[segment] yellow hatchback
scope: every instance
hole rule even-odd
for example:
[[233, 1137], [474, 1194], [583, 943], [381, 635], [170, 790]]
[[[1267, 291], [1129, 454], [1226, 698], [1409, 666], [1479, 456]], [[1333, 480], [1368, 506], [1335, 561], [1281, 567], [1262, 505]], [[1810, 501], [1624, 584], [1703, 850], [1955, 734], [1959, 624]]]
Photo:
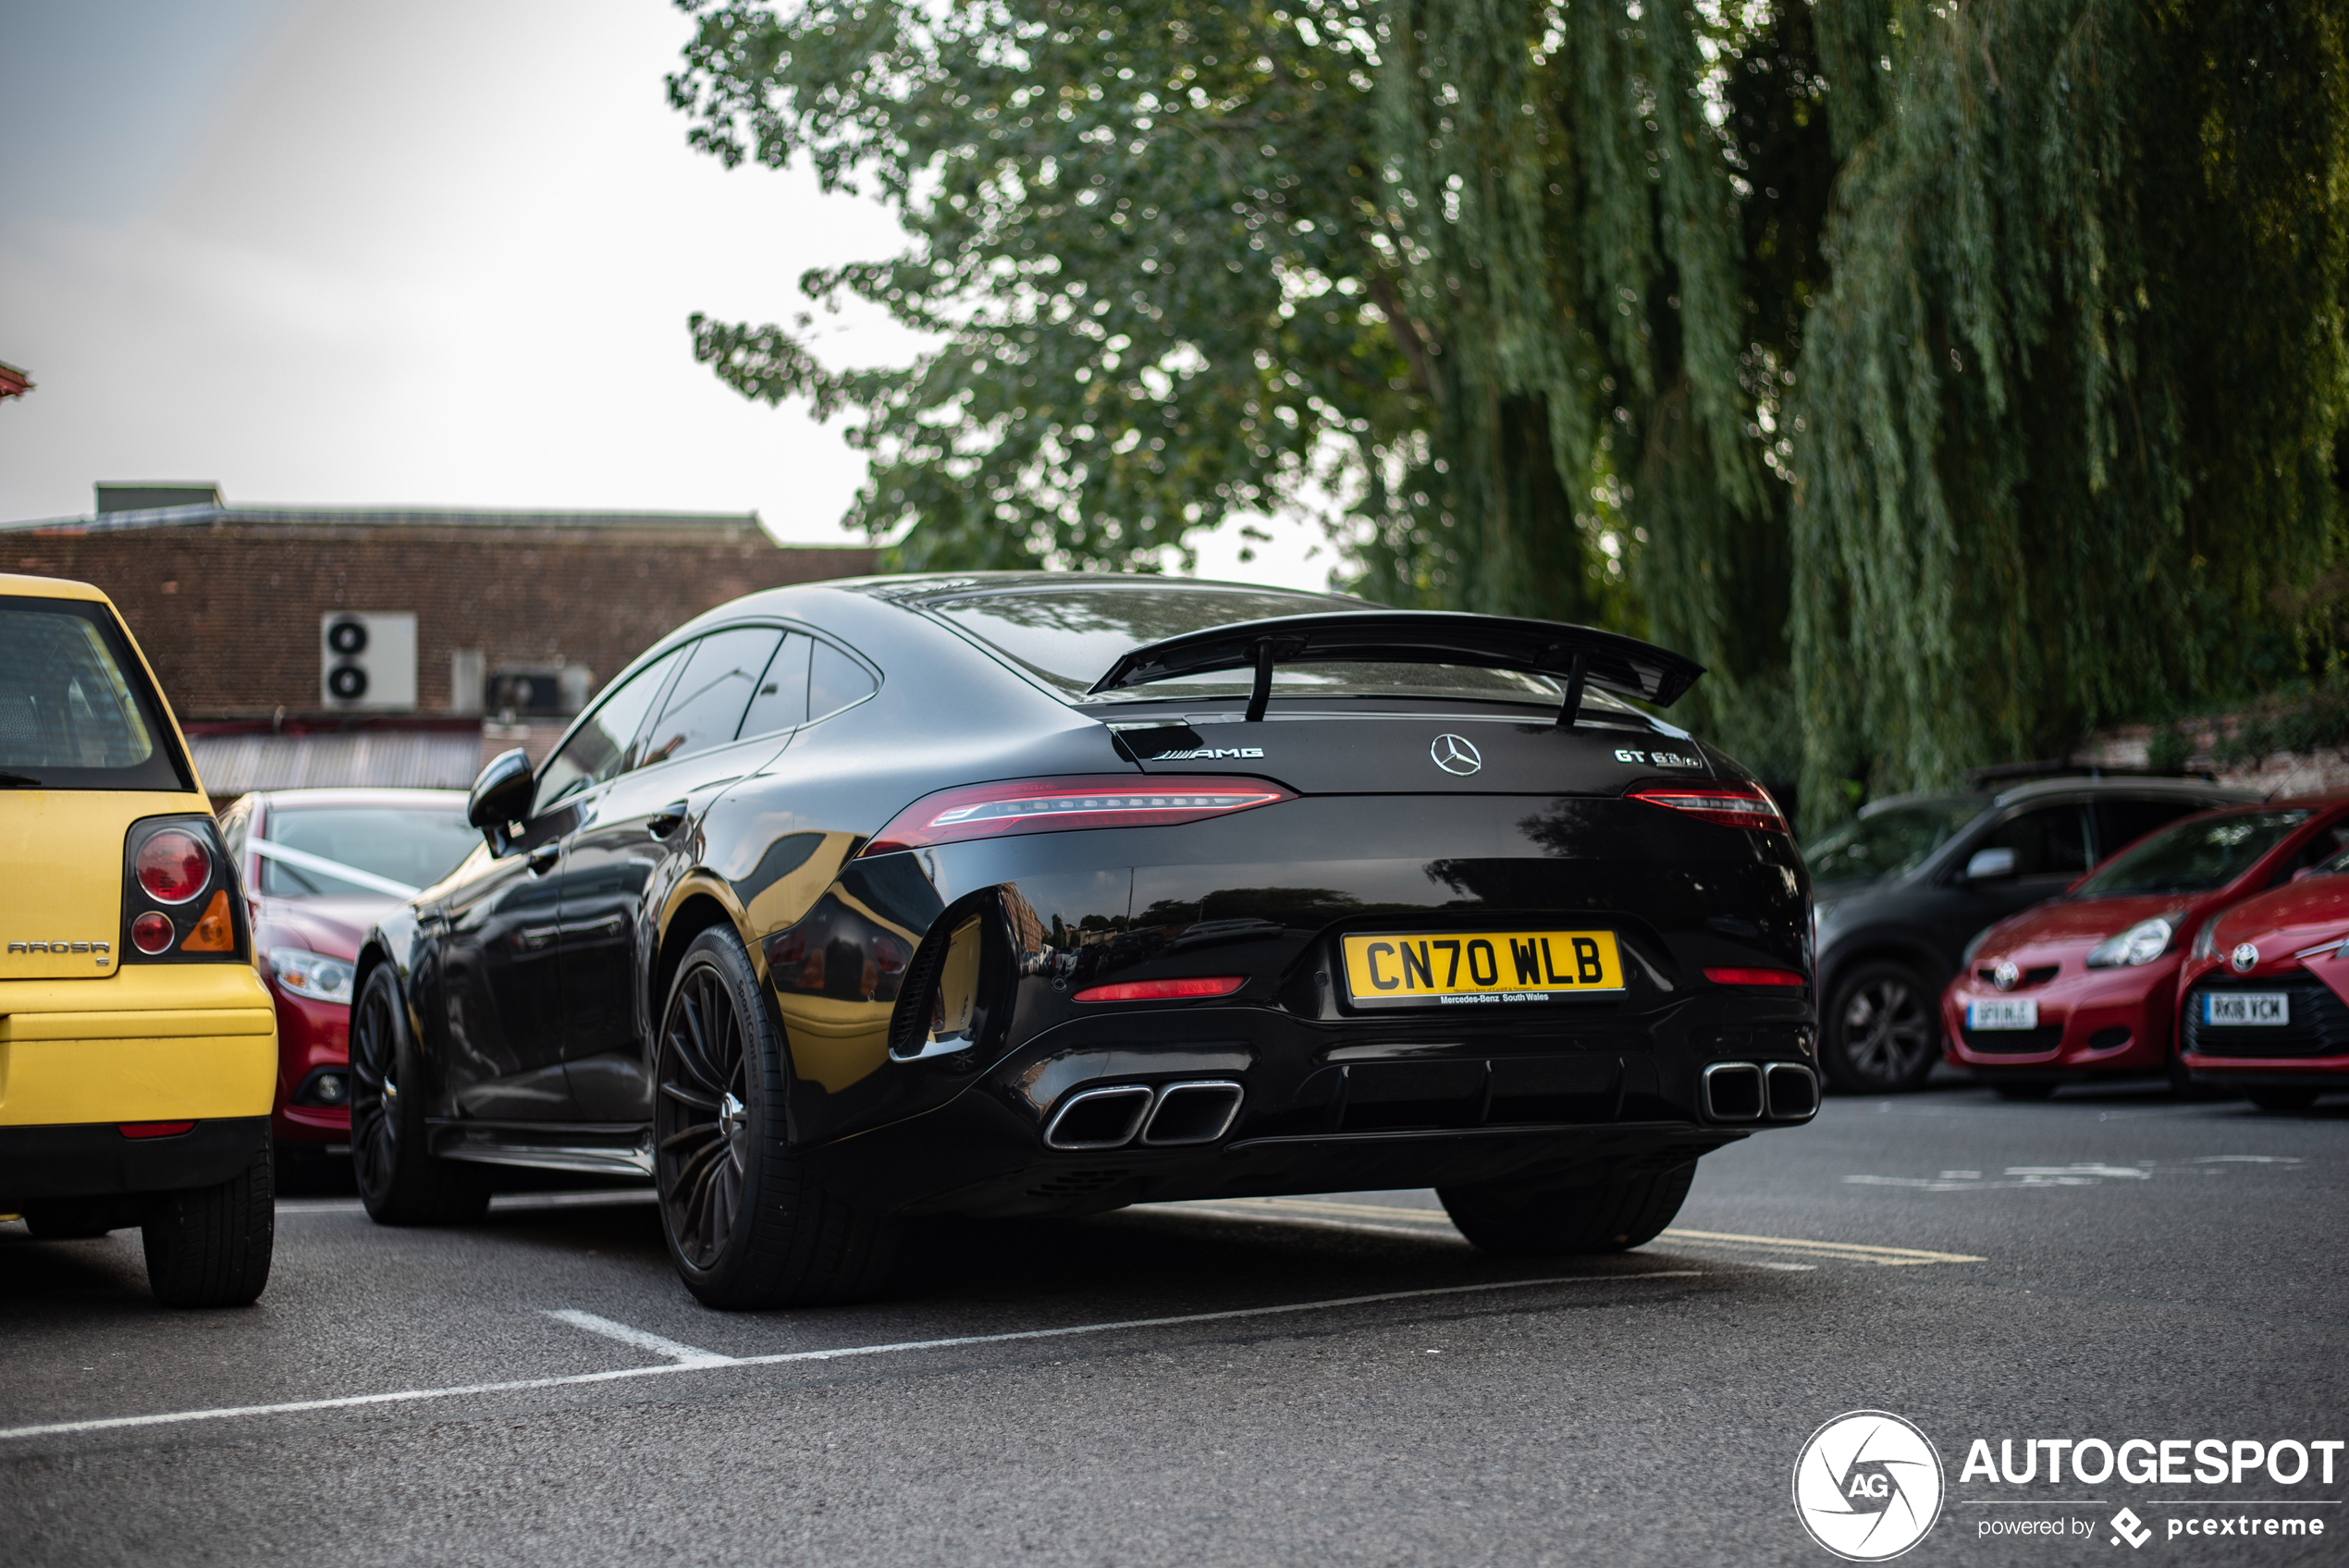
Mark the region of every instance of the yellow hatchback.
[[252, 963], [245, 901], [176, 722], [146, 663], [105, 594], [81, 582], [0, 574], [0, 1215], [19, 1213], [36, 1237], [71, 1239], [139, 1226], [154, 1295], [175, 1306], [238, 1305], [258, 1298], [269, 1273], [274, 1229], [270, 1128], [277, 1060], [274, 1009]]

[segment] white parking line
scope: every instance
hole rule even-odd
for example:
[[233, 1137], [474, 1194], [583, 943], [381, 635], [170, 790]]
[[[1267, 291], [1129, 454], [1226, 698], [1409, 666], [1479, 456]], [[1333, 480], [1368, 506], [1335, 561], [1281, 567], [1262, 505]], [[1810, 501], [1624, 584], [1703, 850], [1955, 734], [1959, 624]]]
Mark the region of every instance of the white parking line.
[[732, 1365], [736, 1358], [685, 1344], [583, 1310], [566, 1308], [552, 1310], [547, 1315], [583, 1329], [670, 1357], [683, 1365], [708, 1366]]
[[661, 1365], [451, 1387], [44, 1424], [0, 1429], [0, 1440], [255, 1416], [285, 1415], [583, 1385], [683, 1372], [825, 1361], [888, 1354], [1064, 1337], [1261, 1317], [1509, 1289], [1703, 1277], [1703, 1271], [1680, 1269], [1482, 1282], [1299, 1303], [1056, 1328], [691, 1362], [672, 1361]]

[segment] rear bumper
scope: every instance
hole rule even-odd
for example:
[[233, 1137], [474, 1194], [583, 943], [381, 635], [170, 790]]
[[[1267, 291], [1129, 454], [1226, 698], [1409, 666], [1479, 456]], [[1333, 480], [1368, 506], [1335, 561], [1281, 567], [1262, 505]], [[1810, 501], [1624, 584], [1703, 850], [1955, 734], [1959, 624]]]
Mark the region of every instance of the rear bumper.
[[92, 982], [21, 983], [0, 986], [0, 1128], [66, 1124], [231, 1119], [268, 1115], [277, 1075], [276, 1017], [261, 981], [249, 964], [127, 966], [112, 979]]
[[266, 1116], [199, 1121], [188, 1132], [166, 1137], [129, 1138], [113, 1123], [0, 1127], [0, 1212], [17, 1212], [28, 1206], [54, 1199], [146, 1194], [217, 1185], [247, 1168], [268, 1139]]
[[[1306, 1022], [1275, 1009], [1219, 1006], [1134, 1010], [1061, 1026], [1029, 1042], [938, 1109], [810, 1150], [825, 1179], [894, 1211], [1007, 1215], [1099, 1211], [1140, 1202], [1524, 1181], [1560, 1184], [1612, 1182], [1685, 1163], [1757, 1131], [1801, 1124], [1817, 1109], [1806, 1006], [1715, 992], [1639, 1017], [1544, 1018], [1464, 1033], [1456, 1019]], [[1054, 1147], [1056, 1121], [1079, 1095], [1179, 1084], [1239, 1085], [1243, 1096], [1227, 1127], [1199, 1144], [1165, 1146], [1142, 1121], [1106, 1146]], [[1706, 1069], [1723, 1063], [1775, 1064], [1790, 1078], [1751, 1107], [1706, 1092]]]

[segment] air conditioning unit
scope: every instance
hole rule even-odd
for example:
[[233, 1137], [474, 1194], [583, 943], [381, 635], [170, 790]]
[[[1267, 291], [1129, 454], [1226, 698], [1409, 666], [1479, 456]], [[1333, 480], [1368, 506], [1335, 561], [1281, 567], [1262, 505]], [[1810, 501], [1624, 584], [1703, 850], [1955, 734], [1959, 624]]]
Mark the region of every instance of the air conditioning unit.
[[417, 654], [416, 618], [413, 612], [332, 611], [321, 617], [321, 698], [323, 706], [334, 710], [413, 710], [417, 698]]

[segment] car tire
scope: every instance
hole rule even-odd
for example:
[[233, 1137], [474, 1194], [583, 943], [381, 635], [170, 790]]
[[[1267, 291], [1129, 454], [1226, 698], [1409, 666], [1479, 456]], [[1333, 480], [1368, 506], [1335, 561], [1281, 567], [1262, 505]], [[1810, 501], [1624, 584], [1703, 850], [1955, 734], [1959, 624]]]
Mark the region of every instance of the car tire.
[[491, 1194], [486, 1172], [432, 1156], [427, 1144], [422, 1068], [397, 975], [389, 965], [375, 967], [352, 1011], [349, 1039], [351, 1072], [351, 1174], [366, 1211], [376, 1223], [389, 1225], [451, 1225], [477, 1221], [486, 1211]]
[[166, 1305], [185, 1308], [208, 1308], [249, 1305], [260, 1296], [269, 1278], [274, 1248], [274, 1164], [269, 1135], [265, 1129], [255, 1134], [251, 1160], [240, 1173], [215, 1186], [160, 1194], [150, 1205], [141, 1227], [145, 1262], [154, 1296]]
[[2056, 1081], [2035, 1081], [2025, 1080], [1998, 1083], [1991, 1085], [1994, 1094], [1998, 1099], [2013, 1102], [2042, 1102], [2051, 1098], [2060, 1085]]
[[1614, 1253], [1642, 1245], [1663, 1231], [1680, 1208], [1694, 1177], [1694, 1162], [1658, 1173], [1617, 1182], [1568, 1187], [1472, 1186], [1437, 1188], [1437, 1194], [1457, 1230], [1481, 1251], [1505, 1256], [1555, 1256]]
[[662, 1014], [658, 1054], [654, 1121], [655, 1182], [665, 1243], [683, 1284], [706, 1305], [724, 1310], [838, 1303], [867, 1297], [879, 1291], [893, 1252], [895, 1226], [818, 1182], [789, 1145], [786, 1058], [743, 943], [730, 925], [719, 925], [695, 936], [680, 961]]
[[1839, 977], [1828, 1006], [1822, 1017], [1821, 1067], [1831, 1086], [1848, 1094], [1905, 1093], [1924, 1085], [1941, 1052], [1938, 990], [1912, 967], [1894, 960], [1865, 962]]
[[2262, 1111], [2281, 1112], [2305, 1110], [2313, 1106], [2318, 1096], [2318, 1090], [2312, 1088], [2274, 1087], [2246, 1089], [2245, 1095], [2252, 1104]]

